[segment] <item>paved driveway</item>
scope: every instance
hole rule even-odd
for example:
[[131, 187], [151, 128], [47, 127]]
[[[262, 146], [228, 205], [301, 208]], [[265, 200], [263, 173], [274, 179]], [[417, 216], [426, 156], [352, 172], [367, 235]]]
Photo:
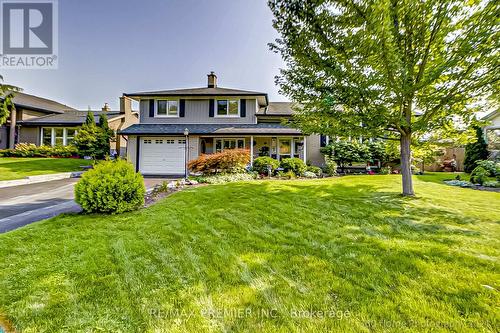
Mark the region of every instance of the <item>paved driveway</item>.
[[[77, 212], [81, 211], [80, 206], [74, 202], [74, 186], [78, 179], [73, 178], [40, 183], [4, 188], [0, 188], [0, 233], [10, 231], [28, 224], [55, 216], [68, 212]], [[172, 179], [152, 178], [145, 178], [145, 184], [147, 189], [151, 189], [157, 184]]]
[[52, 217], [64, 212], [76, 212], [80, 211], [80, 207], [73, 201], [74, 195], [73, 188], [78, 179], [64, 179], [55, 181], [4, 188], [0, 188], [0, 233], [12, 230], [33, 222]]

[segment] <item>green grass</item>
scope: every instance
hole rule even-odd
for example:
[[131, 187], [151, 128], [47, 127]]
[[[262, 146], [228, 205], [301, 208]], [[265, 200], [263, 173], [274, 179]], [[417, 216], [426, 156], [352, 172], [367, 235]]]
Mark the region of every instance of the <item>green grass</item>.
[[28, 176], [66, 172], [77, 171], [81, 171], [80, 165], [90, 165], [91, 161], [81, 159], [65, 158], [10, 158], [4, 157], [0, 159], [0, 181], [5, 180], [21, 179]]
[[302, 181], [265, 181], [206, 186], [188, 189], [170, 196], [147, 209], [116, 216], [63, 216], [31, 225], [0, 236], [0, 313], [21, 332], [373, 332], [497, 332], [499, 327], [500, 281], [500, 194], [459, 188], [415, 179], [416, 198], [401, 198], [399, 175], [382, 176], [350, 176], [333, 179]]
[[417, 179], [423, 181], [428, 182], [432, 182], [436, 183], [443, 184], [443, 181], [448, 180], [452, 180], [456, 179], [457, 176], [459, 176], [461, 180], [468, 181], [470, 180], [470, 175], [466, 173], [462, 172], [428, 172], [426, 171], [423, 175], [419, 175], [415, 176]]

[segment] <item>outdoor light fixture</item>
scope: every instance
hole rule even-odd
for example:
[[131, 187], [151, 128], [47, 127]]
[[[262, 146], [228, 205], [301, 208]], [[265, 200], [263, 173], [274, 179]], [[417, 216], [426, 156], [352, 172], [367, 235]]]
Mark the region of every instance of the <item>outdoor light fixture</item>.
[[186, 128], [184, 129], [185, 143], [185, 180], [187, 180], [188, 176], [188, 165], [187, 167], [188, 161], [188, 151], [189, 153], [188, 144], [188, 140], [189, 132], [188, 128]]

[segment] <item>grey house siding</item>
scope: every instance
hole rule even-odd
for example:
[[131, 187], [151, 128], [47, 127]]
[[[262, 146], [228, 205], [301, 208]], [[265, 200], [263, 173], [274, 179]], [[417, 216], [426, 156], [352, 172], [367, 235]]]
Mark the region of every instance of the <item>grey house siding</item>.
[[247, 124], [252, 124], [256, 123], [256, 99], [250, 99], [246, 98], [246, 117], [209, 117], [209, 99], [185, 99], [185, 117], [163, 117], [165, 118], [157, 117], [149, 117], [149, 100], [140, 100], [140, 123], [168, 123], [173, 124], [177, 123], [182, 124], [204, 124], [215, 123], [224, 124], [228, 123]]

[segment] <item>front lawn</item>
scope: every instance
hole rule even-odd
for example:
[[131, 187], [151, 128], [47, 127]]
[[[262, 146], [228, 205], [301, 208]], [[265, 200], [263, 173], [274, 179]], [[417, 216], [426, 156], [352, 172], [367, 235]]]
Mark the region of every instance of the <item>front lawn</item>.
[[2, 157], [0, 160], [0, 181], [5, 180], [21, 179], [28, 176], [59, 173], [64, 172], [81, 171], [80, 166], [86, 165], [90, 165], [91, 161], [81, 159], [67, 158], [20, 158]]
[[68, 215], [37, 223], [0, 236], [0, 315], [22, 332], [369, 332], [433, 332], [498, 331], [500, 295], [500, 194], [453, 187], [415, 179], [417, 198], [400, 197], [400, 175], [381, 176], [349, 176], [325, 180], [260, 181], [196, 187], [173, 194], [149, 208], [132, 213], [112, 216], [88, 215]]

